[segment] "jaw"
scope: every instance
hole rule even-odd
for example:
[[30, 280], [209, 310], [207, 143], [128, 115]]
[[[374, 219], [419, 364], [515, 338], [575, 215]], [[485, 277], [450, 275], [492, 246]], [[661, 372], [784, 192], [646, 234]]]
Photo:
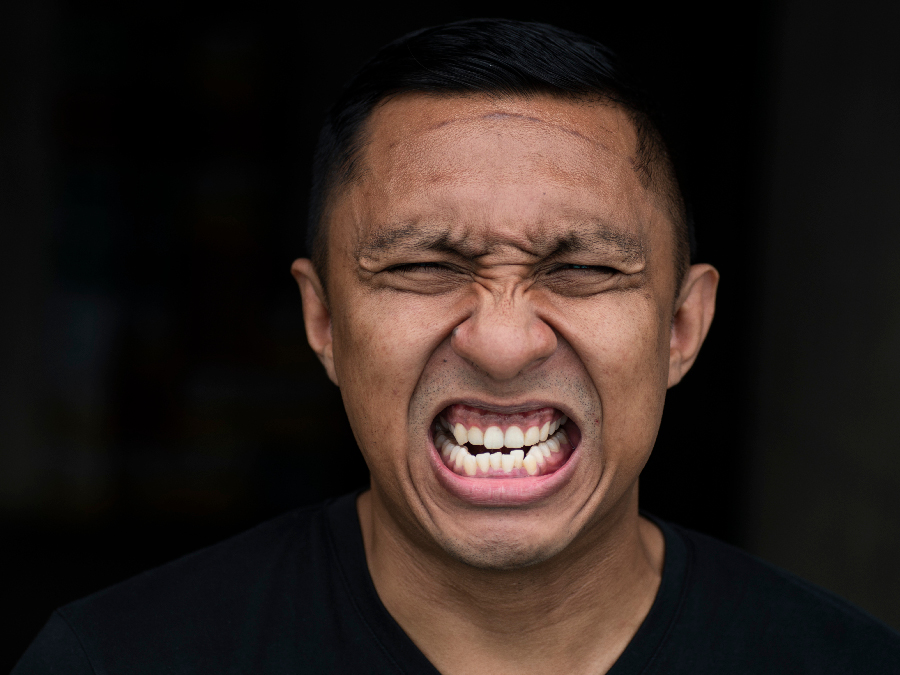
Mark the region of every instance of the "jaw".
[[[391, 469], [395, 482], [373, 481], [372, 504], [382, 514], [380, 519], [405, 541], [433, 558], [433, 564], [458, 564], [477, 569], [499, 571], [521, 569], [551, 561], [567, 551], [578, 557], [590, 542], [620, 531], [623, 515], [631, 509], [637, 517], [636, 480], [640, 468], [616, 454], [608, 455], [601, 435], [601, 409], [581, 406], [557, 407], [551, 404], [530, 404], [507, 413], [508, 408], [492, 408], [479, 401], [468, 400], [464, 403], [439, 403], [423, 414], [401, 466]], [[434, 444], [440, 438], [467, 449], [469, 456], [499, 452], [505, 456], [526, 448], [486, 448], [483, 435], [491, 425], [500, 427], [505, 442], [509, 428], [521, 425], [523, 438], [536, 419], [539, 433], [546, 421], [558, 421], [566, 441], [559, 449], [557, 464], [544, 473], [529, 476], [524, 464], [507, 473], [486, 472], [476, 463], [476, 476], [457, 472], [455, 463], [444, 457], [443, 443]], [[461, 422], [467, 435], [462, 445], [451, 429]], [[482, 445], [469, 439], [473, 427], [480, 426]], [[512, 432], [511, 442], [517, 445], [517, 431]], [[635, 475], [634, 485], [627, 477]]]
[[[585, 406], [578, 397], [554, 391], [552, 397], [456, 397], [425, 402], [414, 396], [407, 436], [401, 453], [377, 453], [375, 443], [364, 444], [372, 473], [371, 510], [376, 524], [387, 535], [380, 540], [403, 551], [410, 543], [436, 565], [459, 564], [477, 569], [514, 570], [547, 560], [565, 550], [593, 518], [597, 498], [607, 489], [599, 437], [600, 407]], [[467, 429], [463, 445], [471, 457], [486, 453], [513, 457], [514, 450], [522, 451], [521, 467], [514, 464], [509, 474], [490, 466], [487, 475], [461, 475], [450, 468], [435, 441], [442, 435], [458, 446], [458, 438], [448, 430], [459, 422]], [[483, 435], [492, 425], [500, 428], [505, 439], [512, 426], [521, 429], [522, 447], [486, 448]], [[530, 476], [524, 461], [530, 451], [550, 453], [542, 470]], [[526, 434], [536, 425], [539, 441], [531, 446], [524, 444]], [[565, 439], [554, 452], [551, 429], [557, 422], [556, 437]], [[468, 433], [477, 426], [482, 433], [480, 446], [477, 431], [471, 441]], [[512, 431], [509, 444], [516, 445], [517, 430]], [[583, 420], [588, 420], [587, 437], [582, 431]], [[540, 440], [543, 425], [547, 424], [545, 440]]]

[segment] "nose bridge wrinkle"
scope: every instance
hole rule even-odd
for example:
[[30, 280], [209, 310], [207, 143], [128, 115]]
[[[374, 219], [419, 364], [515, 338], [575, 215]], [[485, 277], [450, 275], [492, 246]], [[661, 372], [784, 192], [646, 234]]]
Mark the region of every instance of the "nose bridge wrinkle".
[[487, 288], [481, 293], [473, 313], [453, 331], [451, 342], [453, 348], [460, 356], [494, 379], [508, 380], [546, 360], [556, 349], [556, 333], [538, 315], [528, 297], [525, 284], [519, 281], [506, 283], [499, 287]]
[[480, 295], [483, 302], [489, 296], [493, 299], [495, 306], [499, 308], [504, 306], [511, 307], [514, 302], [519, 301], [527, 302], [526, 293], [530, 283], [529, 279], [516, 276], [508, 276], [504, 278], [483, 278], [478, 283], [486, 291]]
[[484, 283], [480, 284], [485, 290], [480, 294], [472, 318], [477, 321], [486, 320], [511, 326], [536, 318], [534, 310], [526, 291], [526, 281], [519, 279], [510, 279], [488, 284]]

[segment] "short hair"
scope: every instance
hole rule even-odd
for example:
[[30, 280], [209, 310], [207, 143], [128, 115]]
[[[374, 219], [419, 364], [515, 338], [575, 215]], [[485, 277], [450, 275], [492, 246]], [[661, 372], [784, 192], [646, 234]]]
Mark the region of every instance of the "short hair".
[[628, 76], [612, 51], [595, 40], [547, 24], [500, 19], [472, 19], [414, 31], [386, 45], [352, 77], [326, 115], [315, 152], [306, 239], [307, 250], [323, 283], [327, 285], [327, 236], [326, 221], [331, 200], [339, 189], [358, 176], [361, 155], [365, 146], [364, 127], [375, 107], [394, 96], [407, 93], [446, 95], [484, 94], [502, 97], [528, 97], [548, 95], [579, 101], [604, 102], [619, 106], [627, 112], [635, 128], [638, 143], [635, 168], [644, 187], [655, 190], [665, 201], [673, 224], [676, 282], [678, 289], [696, 250], [693, 224], [687, 201], [655, 108], [645, 91]]

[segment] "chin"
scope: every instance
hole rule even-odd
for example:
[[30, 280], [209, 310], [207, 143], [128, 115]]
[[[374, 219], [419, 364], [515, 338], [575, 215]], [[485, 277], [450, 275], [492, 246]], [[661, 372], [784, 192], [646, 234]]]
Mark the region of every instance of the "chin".
[[562, 532], [558, 529], [553, 532], [536, 532], [533, 527], [517, 527], [511, 523], [507, 523], [503, 526], [492, 526], [489, 533], [473, 531], [461, 532], [457, 531], [438, 533], [435, 538], [439, 546], [450, 556], [460, 562], [478, 569], [502, 571], [519, 569], [543, 563], [561, 553], [571, 542], [569, 537], [564, 537]]

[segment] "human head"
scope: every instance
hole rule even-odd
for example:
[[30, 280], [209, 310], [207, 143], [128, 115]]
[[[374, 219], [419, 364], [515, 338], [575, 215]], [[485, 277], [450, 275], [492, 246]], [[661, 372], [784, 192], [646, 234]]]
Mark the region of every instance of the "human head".
[[[484, 568], [508, 569], [558, 558], [560, 552], [579, 550], [604, 530], [637, 519], [637, 481], [659, 428], [666, 391], [690, 369], [711, 322], [718, 274], [709, 265], [692, 265], [678, 284], [676, 221], [654, 165], [639, 158], [641, 128], [632, 110], [606, 96], [582, 94], [424, 91], [416, 89], [379, 98], [360, 124], [357, 140], [326, 203], [329, 298], [324, 291], [324, 277], [307, 258], [295, 261], [292, 271], [301, 289], [308, 340], [342, 394], [349, 421], [372, 474], [371, 490], [360, 498], [404, 546]], [[533, 440], [554, 433], [554, 424], [562, 430], [558, 455]], [[455, 463], [447, 441], [448, 425], [460, 445], [469, 444], [473, 454], [457, 452]], [[532, 467], [510, 454], [528, 445]]]
[[366, 145], [366, 124], [375, 108], [393, 96], [415, 92], [442, 95], [478, 94], [527, 97], [546, 94], [572, 100], [605, 102], [625, 109], [638, 134], [634, 170], [640, 174], [644, 186], [654, 191], [664, 201], [674, 225], [674, 262], [678, 287], [695, 252], [693, 225], [672, 158], [653, 108], [645, 93], [629, 79], [613, 53], [601, 44], [589, 38], [546, 24], [497, 19], [472, 19], [414, 31], [384, 46], [347, 84], [329, 111], [320, 133], [314, 161], [306, 239], [307, 249], [327, 291], [327, 241], [329, 205], [337, 193], [360, 176], [362, 152]]

